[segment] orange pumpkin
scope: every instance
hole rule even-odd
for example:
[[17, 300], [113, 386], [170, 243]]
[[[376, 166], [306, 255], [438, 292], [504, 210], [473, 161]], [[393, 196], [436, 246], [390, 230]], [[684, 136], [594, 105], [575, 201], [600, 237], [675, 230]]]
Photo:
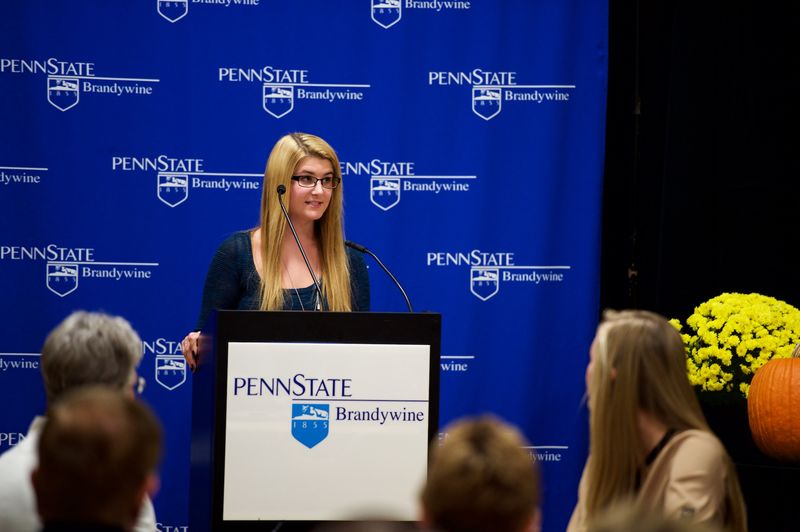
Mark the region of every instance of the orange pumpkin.
[[748, 396], [748, 417], [752, 435], [755, 442], [764, 454], [780, 460], [800, 462], [800, 358], [791, 358], [787, 359], [773, 359], [757, 371], [752, 380]]

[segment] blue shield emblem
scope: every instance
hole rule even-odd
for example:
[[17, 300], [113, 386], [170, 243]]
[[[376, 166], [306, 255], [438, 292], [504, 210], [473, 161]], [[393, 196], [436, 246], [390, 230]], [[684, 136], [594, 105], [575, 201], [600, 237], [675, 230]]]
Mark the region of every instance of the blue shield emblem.
[[325, 404], [310, 404], [296, 403], [292, 405], [292, 434], [295, 439], [310, 449], [314, 447], [328, 436], [329, 428], [329, 405]]
[[371, 0], [371, 17], [374, 22], [385, 29], [387, 29], [397, 23], [402, 18], [402, 7], [401, 0]]
[[161, 386], [171, 391], [183, 384], [186, 380], [185, 361], [182, 355], [171, 355], [165, 354], [156, 356], [155, 379]]
[[79, 80], [76, 78], [69, 78], [48, 76], [48, 101], [55, 107], [63, 112], [73, 107], [79, 103]]
[[281, 118], [293, 110], [294, 98], [294, 87], [290, 85], [286, 85], [264, 84], [263, 89], [263, 101], [262, 105], [264, 110], [275, 118]]
[[472, 108], [473, 112], [485, 120], [489, 120], [498, 114], [502, 108], [502, 87], [482, 86], [484, 87], [475, 86], [472, 91]]
[[470, 292], [483, 301], [485, 301], [497, 294], [499, 289], [499, 269], [495, 268], [479, 267], [472, 267], [470, 271]]
[[157, 11], [163, 18], [172, 23], [176, 22], [188, 14], [188, 0], [157, 0]]
[[78, 286], [78, 270], [79, 266], [76, 264], [53, 264], [47, 263], [46, 281], [48, 289], [61, 297], [65, 296], [76, 290]]
[[157, 195], [158, 199], [170, 207], [175, 207], [188, 199], [188, 175], [162, 174], [158, 174]]
[[397, 204], [400, 200], [400, 178], [371, 177], [370, 184], [370, 198], [372, 203], [384, 211], [388, 210]]

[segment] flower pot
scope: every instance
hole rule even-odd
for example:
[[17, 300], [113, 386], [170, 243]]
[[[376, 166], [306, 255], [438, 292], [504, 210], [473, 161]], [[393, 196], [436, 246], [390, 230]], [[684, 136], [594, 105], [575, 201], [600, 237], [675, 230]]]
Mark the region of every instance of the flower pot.
[[761, 465], [774, 465], [774, 460], [763, 454], [758, 448], [753, 440], [750, 430], [748, 416], [747, 400], [738, 393], [710, 392], [699, 392], [698, 396], [702, 410], [711, 429], [724, 445], [732, 460], [738, 464]]

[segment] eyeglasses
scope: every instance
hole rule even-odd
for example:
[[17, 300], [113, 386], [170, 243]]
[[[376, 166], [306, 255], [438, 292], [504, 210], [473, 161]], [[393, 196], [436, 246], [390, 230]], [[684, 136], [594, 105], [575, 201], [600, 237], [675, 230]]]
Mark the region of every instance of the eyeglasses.
[[316, 187], [317, 182], [320, 182], [323, 188], [328, 189], [335, 189], [338, 185], [341, 179], [337, 177], [330, 177], [318, 178], [306, 175], [301, 175], [299, 176], [292, 176], [291, 179], [297, 182], [300, 187], [307, 188], [312, 188]]
[[134, 392], [139, 395], [142, 395], [145, 389], [146, 385], [146, 381], [144, 377], [137, 375], [132, 385]]

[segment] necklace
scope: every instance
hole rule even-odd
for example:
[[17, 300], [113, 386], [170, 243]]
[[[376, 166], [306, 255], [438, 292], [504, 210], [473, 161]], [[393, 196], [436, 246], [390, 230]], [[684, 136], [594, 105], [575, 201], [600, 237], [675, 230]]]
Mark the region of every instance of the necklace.
[[[299, 303], [302, 311], [305, 311], [304, 305], [301, 297], [294, 281], [285, 263], [283, 263], [283, 267], [286, 272]], [[321, 309], [320, 295], [315, 286], [314, 294], [314, 301], [312, 307], [317, 310]]]
[[291, 275], [285, 263], [283, 263], [284, 269], [286, 271], [287, 275], [288, 276], [293, 289], [296, 295], [302, 311], [306, 311], [305, 310], [302, 299], [299, 293]]

